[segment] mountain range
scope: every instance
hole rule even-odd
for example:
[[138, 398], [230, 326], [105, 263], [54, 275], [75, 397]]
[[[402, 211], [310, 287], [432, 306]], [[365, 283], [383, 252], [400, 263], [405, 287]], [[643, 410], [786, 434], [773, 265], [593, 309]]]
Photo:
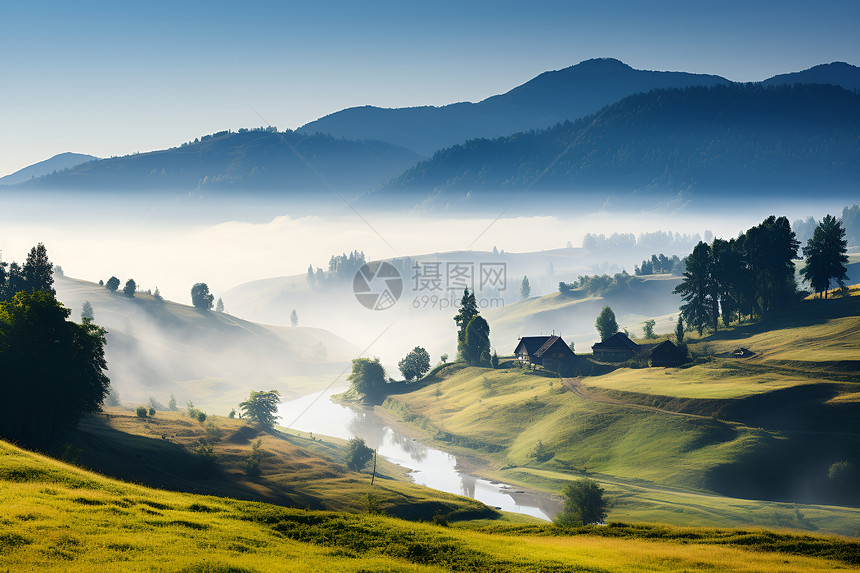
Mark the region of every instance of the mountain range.
[[[544, 188], [556, 184], [620, 188], [681, 190], [739, 184], [745, 187], [812, 184], [832, 188], [856, 184], [856, 93], [860, 87], [860, 68], [838, 61], [744, 86], [715, 75], [637, 70], [615, 59], [594, 59], [557, 71], [546, 72], [505, 93], [474, 103], [459, 103], [446, 106], [387, 109], [372, 107], [350, 108], [321, 118], [294, 131], [279, 132], [273, 128], [218, 132], [170, 149], [62, 166], [54, 158], [1, 179], [0, 185], [37, 189], [117, 191], [303, 193], [310, 196], [329, 187], [361, 193], [403, 191], [533, 185], [538, 171]], [[797, 84], [830, 84], [837, 87], [794, 92], [794, 100], [779, 100]], [[825, 109], [836, 101], [847, 106], [841, 124], [836, 111]], [[595, 124], [584, 132], [583, 117]], [[691, 125], [679, 125], [681, 117]]]
[[654, 91], [630, 96], [591, 115], [544, 130], [526, 132], [492, 140], [477, 139], [438, 151], [430, 160], [423, 161], [382, 188], [381, 194], [451, 190], [461, 191], [518, 189], [531, 188], [569, 191], [602, 189], [692, 191], [780, 192], [810, 189], [856, 193], [860, 180], [860, 94], [833, 85], [809, 84], [765, 86], [758, 84], [737, 84]]

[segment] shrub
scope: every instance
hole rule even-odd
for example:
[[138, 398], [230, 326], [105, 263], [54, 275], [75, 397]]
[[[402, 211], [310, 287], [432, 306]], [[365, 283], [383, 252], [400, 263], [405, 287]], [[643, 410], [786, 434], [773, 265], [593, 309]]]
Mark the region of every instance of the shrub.
[[148, 411], [146, 407], [141, 405], [142, 406], [138, 406], [136, 411], [137, 417], [142, 418], [146, 418], [147, 416]]
[[555, 523], [562, 526], [570, 526], [594, 524], [603, 522], [606, 518], [608, 505], [608, 501], [604, 496], [604, 489], [595, 481], [587, 478], [583, 478], [578, 480], [569, 482], [563, 487], [562, 492], [565, 498], [564, 508], [555, 518]]

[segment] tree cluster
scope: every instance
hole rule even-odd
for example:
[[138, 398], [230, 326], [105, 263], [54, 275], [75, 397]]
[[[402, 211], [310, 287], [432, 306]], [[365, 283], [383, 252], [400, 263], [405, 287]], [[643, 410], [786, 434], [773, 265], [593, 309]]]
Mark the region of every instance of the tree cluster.
[[634, 267], [634, 274], [638, 276], [657, 274], [672, 274], [679, 275], [683, 274], [683, 264], [680, 258], [676, 255], [668, 257], [662, 253], [658, 255], [652, 254], [650, 259], [643, 260], [641, 265]]
[[563, 296], [571, 296], [577, 294], [584, 296], [603, 296], [637, 288], [641, 285], [643, 281], [635, 276], [629, 275], [625, 270], [612, 276], [606, 274], [593, 276], [587, 275], [579, 276], [577, 280], [569, 283], [559, 282], [558, 289]]
[[759, 225], [751, 228], [737, 238], [729, 240], [715, 239], [711, 245], [701, 241], [686, 259], [686, 268], [682, 282], [672, 291], [682, 296], [681, 314], [688, 327], [697, 329], [701, 333], [706, 326], [718, 330], [720, 318], [726, 325], [745, 316], [760, 317], [766, 313], [786, 307], [796, 298], [796, 288], [794, 260], [797, 256], [799, 244], [786, 217], [770, 216]]
[[328, 264], [328, 273], [325, 272], [319, 267], [314, 271], [313, 265], [309, 265], [307, 275], [307, 280], [309, 284], [322, 286], [328, 281], [335, 281], [339, 282], [352, 280], [355, 274], [366, 262], [365, 253], [355, 250], [348, 254], [344, 253], [340, 255], [332, 255]]
[[104, 354], [105, 330], [86, 320], [81, 324], [66, 320], [71, 313], [47, 290], [26, 291], [22, 289], [9, 300], [0, 301], [0, 363], [2, 367], [0, 385], [4, 398], [0, 403], [0, 436], [37, 448], [49, 448], [58, 429], [73, 427], [84, 414], [99, 410], [109, 390], [109, 380], [105, 374], [107, 367]]
[[480, 316], [474, 293], [465, 288], [464, 294], [460, 302], [460, 309], [453, 319], [458, 328], [457, 340], [458, 356], [470, 365], [479, 365], [486, 366], [490, 364], [490, 327], [484, 318]]
[[54, 280], [53, 276], [54, 268], [48, 258], [46, 248], [42, 243], [38, 243], [28, 254], [23, 267], [14, 261], [8, 264], [0, 260], [0, 301], [10, 301], [20, 291], [31, 293], [38, 291], [43, 291], [54, 294], [53, 284]]
[[371, 359], [367, 358], [357, 358], [352, 360], [352, 370], [347, 379], [351, 384], [351, 389], [365, 398], [381, 395], [384, 391], [387, 383], [385, 371], [378, 358]]

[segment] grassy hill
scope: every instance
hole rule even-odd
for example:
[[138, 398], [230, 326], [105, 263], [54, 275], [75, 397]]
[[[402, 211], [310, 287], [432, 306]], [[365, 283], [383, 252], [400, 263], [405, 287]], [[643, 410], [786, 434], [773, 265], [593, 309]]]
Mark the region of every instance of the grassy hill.
[[[158, 412], [152, 417], [140, 418], [134, 412], [116, 408], [107, 408], [104, 413], [84, 418], [76, 431], [69, 433], [57, 442], [66, 445], [56, 448], [57, 454], [112, 477], [169, 490], [209, 494], [296, 507], [358, 512], [367, 508], [367, 493], [372, 492], [376, 504], [388, 514], [404, 518], [429, 520], [438, 513], [451, 519], [499, 518], [498, 512], [476, 501], [414, 485], [401, 467], [379, 459], [374, 488], [370, 487], [370, 465], [362, 473], [346, 469], [346, 449], [344, 440], [303, 436], [282, 428], [267, 432], [241, 420], [209, 415], [203, 424], [184, 412]], [[260, 453], [259, 475], [248, 475], [248, 460], [257, 441]]]
[[[435, 441], [484, 463], [483, 474], [545, 491], [558, 491], [564, 479], [587, 473], [602, 481], [621, 501], [610, 513], [610, 518], [655, 520], [674, 524], [766, 524], [860, 535], [860, 509], [821, 506], [847, 501], [834, 495], [826, 475], [831, 464], [844, 460], [859, 468], [860, 370], [856, 359], [860, 336], [860, 295], [842, 299], [805, 302], [786, 315], [692, 340], [690, 349], [699, 357], [691, 366], [677, 369], [619, 368], [607, 374], [572, 381], [520, 370], [510, 360], [497, 370], [452, 364], [438, 370], [414, 391], [390, 397], [384, 407], [403, 420], [422, 427]], [[725, 355], [741, 344], [759, 353], [755, 358], [738, 360]], [[542, 461], [535, 457], [540, 442], [552, 457]]]
[[131, 299], [90, 282], [58, 276], [55, 283], [58, 298], [72, 311], [72, 318], [77, 320], [84, 301], [88, 300], [94, 308], [95, 322], [108, 330], [106, 353], [112, 386], [118, 390], [122, 400], [147, 404], [150, 396], [166, 405], [172, 391], [181, 405], [190, 399], [202, 407], [225, 413], [248, 396], [251, 390], [276, 388], [287, 399], [323, 388], [342, 372], [358, 349], [347, 341], [324, 329], [303, 327], [289, 328], [262, 325], [240, 319], [229, 314], [201, 311], [193, 307], [168, 301], [156, 302], [151, 295], [140, 292]]
[[830, 571], [860, 565], [860, 543], [824, 536], [800, 536], [761, 530], [707, 530], [623, 525], [562, 530], [550, 525], [468, 525], [452, 527], [406, 522], [388, 516], [311, 511], [241, 500], [163, 491], [114, 480], [0, 442], [0, 566], [9, 570], [76, 571], [106, 570], [208, 572], [305, 571], [579, 571], [588, 572], [717, 570], [783, 572]]

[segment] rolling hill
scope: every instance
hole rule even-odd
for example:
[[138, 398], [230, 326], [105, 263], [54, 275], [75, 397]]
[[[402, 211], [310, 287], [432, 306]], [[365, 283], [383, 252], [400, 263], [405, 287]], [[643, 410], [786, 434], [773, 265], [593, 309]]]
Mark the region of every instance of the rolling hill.
[[[860, 468], [860, 434], [856, 420], [860, 414], [860, 316], [860, 289], [853, 287], [853, 296], [831, 300], [808, 300], [783, 314], [689, 340], [693, 363], [681, 368], [644, 368], [608, 366], [610, 373], [565, 380], [551, 373], [522, 371], [512, 359], [495, 369], [449, 365], [432, 372], [423, 383], [391, 395], [384, 405], [389, 413], [418, 427], [443, 447], [482, 461], [484, 476], [553, 492], [569, 476], [586, 475], [607, 483], [624, 501], [623, 511], [632, 516], [648, 507], [658, 521], [712, 524], [723, 518], [761, 524], [782, 520], [785, 526], [813, 530], [828, 529], [841, 521], [840, 532], [857, 536], [856, 518], [842, 519], [859, 510], [860, 490], [842, 490], [828, 477], [838, 461]], [[749, 507], [738, 515], [730, 498], [779, 501], [788, 504], [774, 514]], [[740, 345], [757, 352], [753, 358], [735, 359], [729, 353]], [[729, 496], [692, 502], [686, 495]], [[795, 517], [780, 513], [802, 503]], [[535, 457], [539, 442], [550, 456]], [[850, 505], [845, 511], [828, 505]]]
[[439, 151], [384, 186], [378, 195], [396, 197], [410, 193], [423, 197], [432, 191], [457, 196], [469, 193], [477, 199], [529, 189], [551, 191], [566, 195], [583, 191], [636, 190], [640, 192], [677, 192], [739, 194], [801, 193], [813, 188], [820, 192], [850, 196], [860, 182], [860, 95], [836, 86], [814, 85], [773, 86], [734, 85], [654, 91], [630, 96], [574, 123], [566, 122], [546, 130], [526, 132], [492, 140], [477, 139]]
[[12, 570], [95, 570], [213, 572], [253, 573], [260, 571], [422, 571], [465, 570], [477, 572], [581, 571], [585, 572], [670, 571], [698, 569], [795, 573], [857, 567], [858, 542], [823, 535], [800, 535], [756, 529], [742, 530], [677, 528], [615, 524], [608, 527], [557, 528], [551, 525], [478, 524], [453, 527], [408, 522], [382, 515], [363, 515], [305, 510], [219, 497], [170, 492], [119, 481], [19, 449], [0, 440], [0, 566]]
[[239, 319], [229, 314], [204, 311], [168, 301], [159, 302], [146, 293], [138, 293], [132, 298], [125, 297], [121, 292], [113, 293], [94, 283], [58, 276], [55, 283], [58, 299], [71, 309], [76, 319], [84, 302], [88, 300], [94, 309], [95, 323], [108, 329], [106, 352], [111, 383], [122, 400], [148, 404], [150, 395], [165, 405], [173, 392], [181, 405], [189, 399], [205, 409], [213, 409], [225, 413], [248, 396], [251, 390], [276, 388], [287, 399], [323, 388], [345, 369], [358, 349], [348, 342], [324, 329], [303, 327], [296, 328], [265, 326]]

